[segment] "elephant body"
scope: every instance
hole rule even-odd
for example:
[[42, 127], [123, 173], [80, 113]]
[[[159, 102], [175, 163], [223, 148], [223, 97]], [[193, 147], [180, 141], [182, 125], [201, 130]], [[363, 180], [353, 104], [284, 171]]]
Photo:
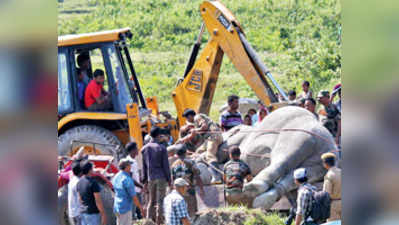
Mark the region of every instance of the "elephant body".
[[[322, 165], [321, 158], [322, 154], [337, 149], [333, 137], [329, 132], [316, 118], [313, 114], [302, 108], [295, 106], [285, 106], [274, 111], [263, 119], [261, 123], [255, 127], [243, 125], [235, 127], [223, 134], [224, 141], [219, 147], [218, 158], [221, 165], [228, 160], [227, 149], [233, 145], [238, 145], [241, 150], [241, 159], [248, 164], [254, 177], [252, 181], [244, 185], [243, 194], [246, 199], [250, 199], [251, 205], [255, 207], [269, 208], [284, 195], [286, 196], [296, 190], [296, 186], [293, 179], [293, 171], [297, 168], [303, 167], [307, 169], [309, 183], [316, 182], [322, 180], [326, 172]], [[206, 166], [201, 165], [202, 178], [206, 184], [210, 179], [210, 174], [207, 170]]]

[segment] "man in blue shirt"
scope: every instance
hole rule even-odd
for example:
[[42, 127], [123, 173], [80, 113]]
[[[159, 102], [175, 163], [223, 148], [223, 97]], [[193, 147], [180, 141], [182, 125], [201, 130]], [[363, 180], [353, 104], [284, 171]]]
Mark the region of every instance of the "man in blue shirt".
[[80, 106], [83, 109], [85, 109], [84, 102], [84, 97], [85, 91], [87, 84], [85, 84], [83, 79], [84, 77], [83, 71], [81, 69], [77, 68], [77, 84], [78, 98]]
[[136, 195], [134, 181], [129, 173], [131, 170], [131, 162], [127, 159], [122, 159], [119, 163], [119, 167], [120, 171], [116, 174], [112, 181], [113, 187], [115, 192], [114, 205], [114, 211], [116, 215], [117, 219], [117, 225], [131, 225], [132, 221], [132, 208], [133, 202], [140, 210], [143, 216], [144, 214], [143, 209]]

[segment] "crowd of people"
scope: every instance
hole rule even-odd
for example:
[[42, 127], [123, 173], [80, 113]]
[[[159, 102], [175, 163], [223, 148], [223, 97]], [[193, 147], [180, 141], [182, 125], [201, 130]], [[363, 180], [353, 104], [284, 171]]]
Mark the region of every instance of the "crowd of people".
[[[341, 132], [341, 84], [337, 84], [333, 89], [331, 93], [326, 90], [321, 90], [314, 99], [313, 94], [310, 88], [310, 82], [304, 81], [302, 84], [302, 92], [298, 97], [295, 90], [290, 90], [288, 93], [288, 98], [286, 101], [281, 94], [276, 94], [280, 102], [286, 102], [290, 105], [298, 106], [306, 109], [312, 113], [330, 132], [334, 138], [337, 145], [340, 146]], [[220, 123], [223, 131], [226, 131], [237, 125], [244, 124], [250, 126], [257, 126], [273, 109], [271, 106], [267, 107], [262, 104], [262, 102], [258, 101], [258, 109], [250, 108], [243, 118], [241, 114], [238, 110], [238, 96], [233, 95], [228, 97], [228, 104], [229, 108], [220, 115]], [[317, 102], [320, 106], [317, 112]]]
[[[198, 196], [203, 198], [205, 194], [199, 170], [195, 162], [186, 156], [195, 152], [199, 148], [205, 148], [206, 153], [204, 159], [210, 166], [212, 174], [211, 184], [225, 184], [226, 200], [228, 204], [238, 204], [242, 201], [237, 197], [241, 194], [245, 179], [248, 183], [252, 178], [250, 167], [244, 161], [240, 160], [240, 147], [232, 146], [228, 149], [230, 160], [225, 164], [222, 172], [218, 169], [217, 156], [218, 146], [223, 142], [222, 133], [242, 124], [250, 126], [258, 126], [273, 109], [258, 102], [258, 109], [251, 108], [243, 118], [239, 110], [239, 96], [233, 95], [227, 98], [228, 109], [220, 115], [220, 125], [207, 116], [188, 108], [182, 113], [186, 121], [181, 127], [179, 140], [174, 144], [170, 146], [170, 137], [165, 130], [155, 126], [150, 129], [150, 141], [141, 148], [142, 163], [141, 170], [136, 160], [139, 150], [135, 142], [130, 142], [125, 146], [126, 156], [118, 162], [119, 172], [113, 177], [112, 182], [115, 194], [114, 199], [114, 211], [118, 225], [130, 225], [134, 219], [148, 218], [154, 221], [157, 225], [163, 224], [172, 225], [189, 224], [197, 211], [197, 199], [196, 190], [200, 190]], [[75, 160], [72, 165], [73, 174], [68, 185], [69, 191], [68, 201], [70, 224], [92, 225], [107, 224], [107, 220], [100, 194], [100, 186], [91, 176], [93, 169], [93, 164], [86, 160]], [[317, 101], [312, 97], [309, 82], [303, 81], [303, 91], [297, 99], [295, 91], [290, 91], [288, 95], [289, 104], [304, 108], [313, 114], [331, 133], [339, 145], [341, 131], [341, 85], [335, 86], [331, 94], [327, 91], [320, 91], [317, 96]], [[331, 198], [331, 214], [329, 220], [339, 220], [341, 216], [341, 171], [336, 165], [336, 155], [332, 153], [326, 153], [321, 158], [323, 165], [328, 171], [325, 176], [323, 190], [328, 193]], [[295, 182], [298, 186], [298, 194], [295, 224], [314, 224], [309, 212], [312, 202], [312, 193], [316, 189], [307, 182], [307, 172], [305, 168], [299, 168], [294, 173]], [[176, 159], [170, 166], [168, 158], [175, 155]], [[338, 94], [339, 98], [338, 102], [333, 103], [333, 99]], [[317, 103], [321, 104], [321, 109], [316, 113]]]

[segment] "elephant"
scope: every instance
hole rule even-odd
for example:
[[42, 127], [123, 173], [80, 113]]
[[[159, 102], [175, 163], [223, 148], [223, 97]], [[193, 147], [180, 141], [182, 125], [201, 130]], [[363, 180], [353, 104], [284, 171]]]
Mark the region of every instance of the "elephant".
[[[227, 132], [223, 133], [223, 143], [219, 146], [218, 155], [218, 159], [221, 166], [228, 160], [227, 150], [230, 146], [235, 145], [239, 146], [241, 150], [241, 155], [240, 159], [248, 164], [254, 177], [252, 181], [245, 184], [240, 199], [248, 199], [250, 207], [270, 209], [282, 196], [292, 195], [298, 187], [294, 184], [293, 171], [297, 168], [303, 167], [307, 169], [308, 181], [311, 183], [321, 181], [325, 175], [326, 171], [322, 165], [321, 156], [323, 153], [334, 151], [337, 147], [332, 136], [329, 132], [316, 118], [312, 113], [303, 108], [296, 106], [285, 106], [274, 111], [265, 117], [260, 124], [255, 127], [240, 125], [233, 128]], [[201, 171], [201, 177], [204, 183], [209, 183], [210, 179], [210, 174], [208, 170], [207, 164], [199, 160], [198, 166]], [[197, 156], [198, 159], [203, 158]]]

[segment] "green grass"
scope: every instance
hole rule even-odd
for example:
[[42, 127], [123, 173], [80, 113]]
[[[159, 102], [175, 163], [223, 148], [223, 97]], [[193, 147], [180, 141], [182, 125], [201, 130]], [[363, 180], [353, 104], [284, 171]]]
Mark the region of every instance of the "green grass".
[[259, 209], [249, 209], [243, 206], [228, 206], [230, 207], [223, 208], [219, 208], [218, 211], [221, 212], [240, 213], [244, 212], [247, 217], [243, 224], [246, 225], [284, 225], [284, 221], [286, 220], [286, 217], [282, 216], [277, 213], [266, 213], [266, 212]]
[[[133, 37], [130, 43], [131, 51], [142, 88], [145, 96], [158, 96], [161, 110], [175, 111], [171, 95], [178, 78], [182, 77], [192, 46], [202, 21], [198, 10], [201, 0], [66, 0], [63, 4], [58, 4], [59, 13], [58, 26], [59, 35], [91, 32], [124, 27], [132, 28]], [[254, 0], [250, 1], [230, 0], [221, 2], [233, 12], [242, 26], [248, 40], [279, 83], [286, 91], [293, 89], [301, 92], [301, 82], [305, 79], [309, 80], [314, 94], [323, 89], [330, 89], [341, 80], [341, 44], [340, 40], [341, 18], [341, 8], [339, 0]], [[224, 58], [210, 115], [213, 119], [217, 119], [219, 107], [224, 104], [228, 95], [234, 93], [242, 97], [255, 97], [254, 93], [231, 63], [228, 57]], [[206, 44], [209, 35], [204, 35], [202, 47]]]

